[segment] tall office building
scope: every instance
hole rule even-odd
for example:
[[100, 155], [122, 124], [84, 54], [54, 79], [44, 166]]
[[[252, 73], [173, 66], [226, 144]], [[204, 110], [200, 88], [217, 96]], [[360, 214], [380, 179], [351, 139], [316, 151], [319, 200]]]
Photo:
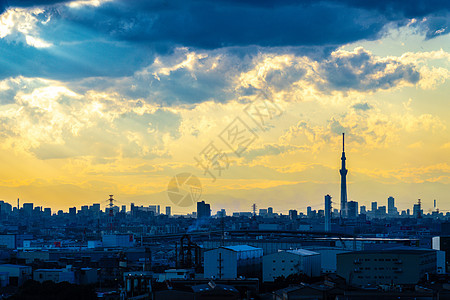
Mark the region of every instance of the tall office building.
[[421, 203], [420, 198], [418, 202], [418, 203], [413, 205], [413, 216], [416, 218], [422, 218], [423, 211], [422, 211], [421, 207]]
[[366, 210], [366, 206], [361, 206], [360, 209], [360, 214], [366, 214], [367, 213]]
[[341, 191], [340, 206], [340, 210], [341, 218], [346, 218], [347, 216], [347, 195], [346, 176], [348, 172], [346, 168], [345, 163], [346, 161], [344, 143], [345, 139], [345, 135], [344, 133], [342, 134], [343, 140], [343, 144], [341, 160], [341, 167], [340, 171], [341, 179]]
[[292, 220], [296, 220], [298, 218], [298, 214], [297, 210], [289, 210], [289, 218]]
[[357, 218], [358, 214], [358, 202], [354, 201], [349, 201], [347, 204], [347, 217], [350, 218], [354, 219]]
[[155, 215], [159, 215], [160, 213], [160, 205], [150, 205], [149, 207], [149, 211], [155, 212], [154, 213]]
[[310, 206], [308, 206], [307, 209], [307, 217], [310, 218], [312, 217], [312, 210]]
[[165, 211], [167, 216], [171, 216], [171, 207], [170, 206], [166, 206]]
[[211, 213], [210, 204], [205, 203], [205, 201], [200, 201], [202, 202], [197, 202], [197, 219], [205, 218], [209, 218], [211, 215]]
[[70, 217], [76, 217], [77, 211], [76, 207], [72, 207], [70, 208], [69, 209], [69, 213]]
[[51, 208], [44, 208], [44, 215], [48, 217], [52, 216], [51, 215]]
[[218, 210], [216, 215], [218, 218], [222, 218], [226, 217], [226, 211], [225, 209], [221, 209], [219, 212]]
[[378, 217], [382, 217], [385, 218], [387, 213], [386, 208], [386, 206], [380, 206], [379, 208], [378, 206], [377, 215]]
[[372, 213], [375, 213], [377, 210], [378, 209], [377, 202], [372, 202], [371, 205], [371, 209]]
[[390, 196], [389, 198], [388, 196], [388, 214], [391, 216], [395, 216], [399, 213], [397, 213], [397, 208], [395, 206], [395, 201], [394, 197]]
[[331, 196], [327, 194], [325, 197], [325, 213], [324, 211], [325, 219], [325, 232], [330, 232], [331, 230]]
[[24, 203], [23, 205], [23, 209], [24, 213], [28, 216], [31, 216], [34, 208], [33, 206], [35, 205], [32, 203]]

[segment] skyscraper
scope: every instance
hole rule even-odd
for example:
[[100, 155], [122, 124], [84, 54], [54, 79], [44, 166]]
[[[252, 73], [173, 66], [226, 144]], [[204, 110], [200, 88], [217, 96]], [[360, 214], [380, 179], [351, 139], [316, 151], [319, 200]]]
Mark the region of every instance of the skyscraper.
[[367, 213], [366, 210], [366, 206], [360, 206], [360, 214], [366, 214]]
[[371, 205], [371, 209], [372, 213], [375, 213], [377, 210], [378, 209], [377, 202], [372, 202]]
[[357, 218], [358, 216], [358, 202], [354, 201], [349, 201], [347, 204], [347, 217], [353, 219]]
[[413, 207], [413, 216], [416, 218], [422, 218], [423, 210], [422, 212], [421, 205], [421, 200], [419, 199], [417, 204], [414, 204]]
[[388, 214], [391, 216], [397, 215], [397, 210], [395, 206], [395, 201], [394, 197], [390, 196], [388, 199]]
[[348, 172], [348, 171], [345, 166], [346, 156], [345, 158], [344, 137], [345, 133], [342, 134], [343, 140], [343, 149], [341, 158], [341, 162], [342, 162], [340, 171], [341, 179], [341, 195], [340, 202], [341, 200], [340, 207], [340, 212], [341, 218], [346, 218], [347, 216], [347, 195], [346, 176]]
[[292, 220], [296, 220], [298, 216], [298, 214], [297, 210], [289, 210], [289, 218]]
[[31, 216], [34, 208], [33, 209], [34, 204], [32, 203], [24, 203], [23, 206], [23, 210], [25, 214], [25, 215], [30, 216]]
[[331, 196], [327, 194], [325, 197], [325, 213], [324, 211], [325, 217], [325, 232], [330, 232], [331, 230]]
[[211, 215], [210, 204], [208, 204], [203, 201], [199, 202], [197, 202], [197, 219], [205, 218], [209, 218]]

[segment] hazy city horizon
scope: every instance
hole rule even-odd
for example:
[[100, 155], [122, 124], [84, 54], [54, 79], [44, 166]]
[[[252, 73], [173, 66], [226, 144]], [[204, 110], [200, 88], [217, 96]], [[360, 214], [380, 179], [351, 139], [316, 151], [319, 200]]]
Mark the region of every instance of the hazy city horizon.
[[250, 0], [0, 0], [0, 255], [0, 299], [167, 300], [289, 300], [450, 299], [450, 1]]

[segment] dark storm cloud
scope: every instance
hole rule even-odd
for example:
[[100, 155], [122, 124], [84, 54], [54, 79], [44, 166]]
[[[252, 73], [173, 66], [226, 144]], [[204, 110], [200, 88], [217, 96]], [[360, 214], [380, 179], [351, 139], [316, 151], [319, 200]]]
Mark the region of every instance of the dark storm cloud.
[[429, 39], [436, 37], [441, 35], [448, 34], [450, 29], [450, 13], [445, 13], [447, 14], [443, 14], [427, 19], [424, 23], [423, 21], [423, 25], [425, 28], [426, 34], [426, 38]]
[[29, 7], [46, 5], [51, 5], [68, 2], [68, 0], [0, 0], [0, 13], [1, 13], [6, 9], [9, 7]]
[[[149, 43], [161, 50], [166, 50], [175, 45], [212, 49], [230, 46], [242, 46], [255, 45], [271, 47], [278, 46], [332, 45], [336, 46], [363, 39], [374, 39], [378, 37], [384, 25], [392, 21], [402, 24], [409, 18], [429, 16], [430, 23], [445, 23], [445, 18], [439, 17], [433, 22], [433, 16], [450, 10], [450, 1], [437, 0], [385, 1], [330, 0], [326, 1], [305, 0], [301, 1], [287, 0], [276, 1], [234, 0], [207, 1], [203, 0], [179, 1], [156, 0], [152, 1], [120, 0], [112, 2], [107, 2], [97, 8], [90, 6], [74, 9], [58, 9], [57, 12], [62, 19], [78, 26], [99, 32], [116, 39], [136, 42]], [[9, 6], [23, 6], [48, 5], [68, 1], [46, 0], [35, 1], [9, 0]], [[429, 37], [437, 30], [430, 25]]]
[[[119, 0], [104, 3], [98, 7], [88, 5], [72, 8], [62, 4], [70, 1], [45, 0], [11, 0], [1, 2], [0, 10], [10, 7], [45, 6], [51, 20], [47, 23], [37, 22], [37, 37], [53, 45], [49, 48], [36, 49], [25, 44], [24, 39], [15, 41], [0, 39], [0, 78], [19, 75], [71, 80], [84, 77], [103, 76], [117, 77], [129, 75], [152, 63], [155, 55], [171, 53], [175, 47], [187, 47], [205, 50], [239, 48], [249, 49], [255, 47], [288, 48], [295, 53], [321, 59], [325, 58], [340, 45], [364, 39], [372, 40], [380, 37], [386, 24], [405, 25], [409, 18], [427, 16], [427, 21], [421, 23], [428, 38], [447, 33], [449, 1], [430, 0], [394, 1], [377, 1], [335, 0], [319, 1], [305, 0], [301, 1], [287, 0], [274, 1], [254, 0], [219, 0], [215, 1], [195, 0], [188, 1], [174, 0], [155, 0], [151, 1]], [[208, 94], [200, 98], [209, 98]], [[242, 55], [250, 55], [251, 51]]]
[[[335, 46], [362, 39], [374, 39], [388, 20], [381, 15], [374, 15], [369, 11], [340, 4], [322, 2], [318, 3], [280, 3], [271, 7], [258, 5], [245, 5], [240, 3], [226, 2], [191, 1], [187, 3], [170, 2], [166, 6], [162, 3], [147, 4], [136, 1], [124, 2], [118, 3], [106, 3], [97, 10], [97, 14], [88, 13], [73, 15], [71, 11], [67, 11], [63, 16], [80, 25], [93, 27], [116, 39], [144, 43], [151, 43], [162, 48], [177, 45], [206, 49], [214, 49], [223, 47], [257, 45], [266, 47], [285, 46], [300, 46], [331, 45]], [[99, 21], [98, 16], [103, 17]]]
[[402, 82], [407, 82], [413, 84], [417, 83], [420, 78], [420, 74], [412, 64], [405, 64], [394, 59], [381, 60], [376, 60], [370, 53], [359, 47], [355, 52], [345, 53], [338, 52], [325, 61], [320, 67], [322, 75], [327, 80], [327, 86], [320, 86], [324, 89], [341, 90], [351, 90], [349, 89], [364, 91], [382, 89], [388, 89]]
[[[208, 49], [219, 48], [227, 46], [243, 46], [254, 45], [274, 47], [279, 46], [331, 45], [335, 46], [363, 39], [374, 39], [378, 37], [384, 25], [389, 22], [405, 24], [407, 18], [420, 18], [426, 16], [432, 19], [434, 15], [450, 9], [450, 1], [425, 1], [421, 0], [405, 1], [360, 1], [344, 0], [314, 1], [310, 0], [298, 1], [233, 1], [229, 0], [215, 1], [121, 1], [114, 3], [106, 3], [99, 10], [105, 18], [103, 30], [116, 38], [139, 42], [166, 43]], [[85, 24], [89, 24], [90, 20], [80, 18]]]

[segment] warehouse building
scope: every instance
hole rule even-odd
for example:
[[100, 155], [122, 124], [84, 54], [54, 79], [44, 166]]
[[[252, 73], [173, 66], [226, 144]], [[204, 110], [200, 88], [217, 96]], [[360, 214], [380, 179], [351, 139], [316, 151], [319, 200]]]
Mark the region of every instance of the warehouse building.
[[263, 249], [245, 245], [239, 245], [235, 246], [226, 246], [204, 252], [204, 278], [231, 279], [242, 277], [261, 277], [262, 259], [263, 253]]
[[51, 281], [58, 283], [62, 282], [75, 283], [75, 273], [69, 269], [37, 269], [36, 271], [35, 269], [33, 276], [33, 280], [40, 282]]
[[278, 277], [284, 276], [285, 278], [293, 274], [304, 274], [310, 277], [320, 276], [321, 272], [321, 261], [319, 253], [303, 249], [297, 249], [295, 250], [283, 250], [276, 253], [270, 254], [263, 257], [263, 281], [268, 282], [273, 282]]
[[4, 273], [2, 274], [8, 273], [8, 280], [10, 285], [17, 286], [21, 286], [26, 280], [31, 279], [32, 272], [32, 268], [31, 266], [27, 266], [8, 264], [3, 264], [1, 265], [0, 266], [0, 273]]
[[337, 275], [346, 279], [347, 284], [352, 285], [361, 286], [371, 284], [375, 285], [386, 284], [404, 285], [415, 284], [427, 274], [437, 274], [437, 251], [429, 249], [405, 250], [388, 249], [386, 250], [380, 250], [376, 251], [372, 250], [343, 253], [337, 255]]

